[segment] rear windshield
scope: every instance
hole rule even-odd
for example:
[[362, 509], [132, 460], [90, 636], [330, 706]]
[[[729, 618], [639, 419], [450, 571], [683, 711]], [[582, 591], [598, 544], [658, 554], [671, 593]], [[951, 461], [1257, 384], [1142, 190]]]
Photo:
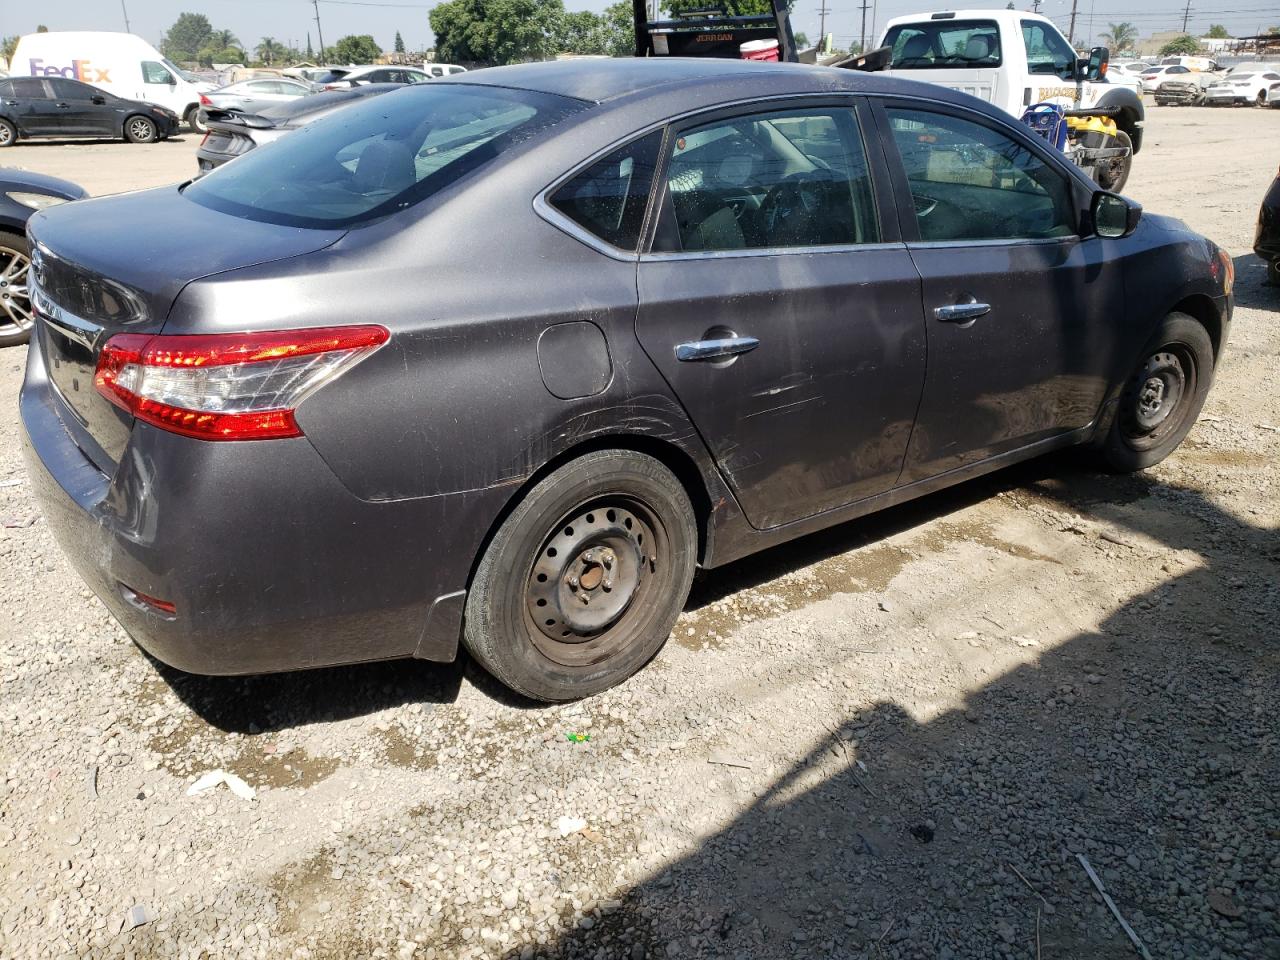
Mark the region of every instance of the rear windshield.
[[348, 227], [404, 209], [435, 193], [585, 105], [572, 100], [526, 91], [449, 83], [416, 85], [351, 105], [268, 144], [259, 147], [187, 186], [183, 195], [200, 204], [236, 216], [284, 225], [328, 229]]
[[890, 69], [950, 69], [980, 67], [999, 67], [1002, 61], [998, 27], [995, 22], [982, 20], [940, 20], [897, 25], [888, 29], [883, 44], [892, 48]]

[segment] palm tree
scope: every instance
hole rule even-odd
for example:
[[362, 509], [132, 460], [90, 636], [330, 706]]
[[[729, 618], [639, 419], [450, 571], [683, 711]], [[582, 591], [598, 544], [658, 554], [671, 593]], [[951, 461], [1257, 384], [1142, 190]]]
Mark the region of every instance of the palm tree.
[[276, 56], [284, 52], [284, 46], [270, 37], [263, 37], [261, 41], [257, 46], [255, 52], [259, 59], [269, 66], [273, 63]]
[[239, 40], [230, 30], [214, 30], [207, 44], [223, 49], [239, 46]]
[[1122, 22], [1120, 23], [1109, 23], [1109, 29], [1101, 34], [1102, 39], [1106, 41], [1108, 46], [1113, 50], [1118, 52], [1126, 49], [1131, 46], [1138, 37], [1138, 29], [1131, 22]]

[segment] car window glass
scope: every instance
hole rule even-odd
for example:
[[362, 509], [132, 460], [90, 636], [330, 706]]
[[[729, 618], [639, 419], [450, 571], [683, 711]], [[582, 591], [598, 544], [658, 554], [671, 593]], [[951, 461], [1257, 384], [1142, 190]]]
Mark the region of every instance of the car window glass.
[[169, 84], [172, 78], [172, 76], [162, 63], [151, 61], [142, 61], [141, 65], [142, 69], [144, 83], [151, 84]]
[[69, 80], [61, 78], [47, 78], [45, 82], [51, 90], [54, 98], [61, 100], [88, 100], [91, 92], [84, 86]]
[[1181, 66], [1175, 66], [1170, 68], [1168, 72], [1171, 74], [1180, 74], [1192, 72], [1187, 67]]
[[14, 78], [12, 82], [13, 86], [13, 95], [18, 98], [35, 99], [43, 99], [48, 97], [44, 83], [38, 78]]
[[615, 151], [576, 176], [556, 191], [550, 200], [552, 205], [584, 228], [612, 245], [628, 250], [636, 249], [663, 135], [659, 130]]
[[675, 221], [662, 232], [656, 248], [684, 251], [817, 246], [878, 242], [879, 236], [867, 164], [852, 109], [824, 108], [735, 117], [679, 134], [671, 143], [664, 218]]
[[892, 48], [890, 69], [946, 69], [1000, 66], [1002, 61], [998, 25], [992, 21], [943, 20], [898, 25], [888, 29], [883, 44]]
[[1026, 146], [989, 127], [952, 116], [905, 109], [889, 109], [891, 129], [907, 175], [921, 240], [932, 241], [1004, 239], [1040, 239], [1074, 234], [1067, 178]]
[[1022, 34], [1027, 56], [1029, 72], [1033, 74], [1051, 74], [1063, 79], [1074, 78], [1076, 57], [1075, 52], [1058, 32], [1037, 21], [1022, 21]]
[[236, 216], [292, 226], [326, 228], [345, 227], [400, 211], [432, 195], [584, 106], [579, 101], [523, 90], [428, 84], [390, 98], [374, 97], [352, 104], [248, 153], [187, 186], [183, 195], [195, 202]]

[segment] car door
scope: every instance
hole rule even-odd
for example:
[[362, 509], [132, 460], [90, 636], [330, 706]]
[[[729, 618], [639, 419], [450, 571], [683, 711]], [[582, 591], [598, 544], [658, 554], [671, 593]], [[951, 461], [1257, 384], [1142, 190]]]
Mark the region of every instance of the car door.
[[985, 116], [958, 108], [921, 105], [919, 101], [886, 101], [877, 118], [890, 135], [882, 139], [891, 155], [909, 252], [921, 274], [928, 339], [928, 373], [902, 477], [904, 484], [1068, 434], [1090, 424], [1098, 413], [1112, 371], [1119, 335], [1118, 313], [1123, 302], [1120, 267], [1112, 258], [1113, 241], [1081, 239], [1077, 232], [1078, 199], [1069, 174], [1034, 137]]
[[24, 134], [31, 136], [55, 135], [61, 132], [52, 94], [44, 80], [32, 77], [16, 77], [10, 79], [11, 93], [6, 97], [5, 105]]
[[78, 135], [90, 135], [103, 132], [101, 122], [97, 115], [98, 108], [92, 101], [92, 87], [67, 79], [53, 77], [44, 79], [53, 96], [54, 116], [62, 133]]
[[865, 118], [851, 100], [822, 100], [769, 108], [745, 107], [673, 128], [667, 138], [658, 213], [650, 250], [639, 258], [637, 336], [684, 406], [753, 526], [766, 529], [888, 490], [900, 472], [923, 380], [925, 356], [919, 277], [901, 240], [891, 206], [886, 214], [883, 157], [864, 147]]

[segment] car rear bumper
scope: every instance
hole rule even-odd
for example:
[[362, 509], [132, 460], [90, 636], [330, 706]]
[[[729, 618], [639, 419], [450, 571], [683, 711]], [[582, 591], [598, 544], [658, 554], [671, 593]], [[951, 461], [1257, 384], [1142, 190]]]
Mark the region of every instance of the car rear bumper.
[[1252, 102], [1251, 98], [1242, 95], [1230, 94], [1219, 94], [1211, 91], [1206, 93], [1206, 97], [1205, 102], [1210, 105], [1240, 105], [1247, 104]]
[[[113, 477], [106, 476], [83, 455], [61, 423], [67, 409], [48, 383], [39, 350], [32, 348], [20, 402], [28, 476], [49, 527], [74, 568], [139, 645], [161, 661], [187, 672], [218, 675], [270, 672], [410, 656], [449, 661], [456, 655], [466, 581], [481, 536], [473, 533], [477, 519], [493, 508], [495, 490], [386, 502], [361, 501], [343, 486], [306, 439], [215, 444], [179, 437], [143, 424], [136, 427]], [[174, 604], [173, 616], [139, 602], [136, 593]]]

